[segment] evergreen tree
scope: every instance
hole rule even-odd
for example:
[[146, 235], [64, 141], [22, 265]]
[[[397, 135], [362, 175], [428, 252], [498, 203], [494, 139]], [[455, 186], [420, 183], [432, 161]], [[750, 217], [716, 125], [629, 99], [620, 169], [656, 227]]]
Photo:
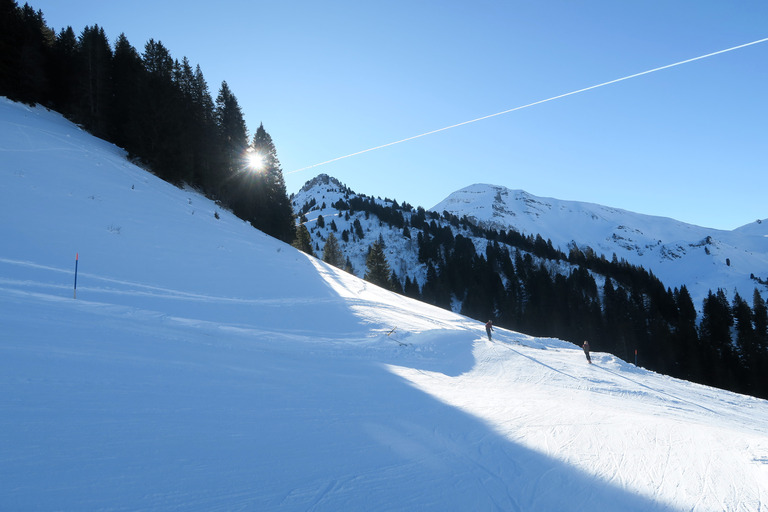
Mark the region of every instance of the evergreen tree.
[[195, 174], [194, 183], [198, 184], [209, 197], [216, 197], [218, 189], [217, 184], [222, 181], [223, 176], [216, 160], [217, 128], [215, 118], [215, 107], [206, 81], [198, 64], [191, 79], [191, 89], [189, 98], [191, 122], [189, 135], [192, 147], [190, 148], [194, 155]]
[[760, 354], [753, 324], [753, 313], [747, 302], [736, 292], [733, 302], [732, 308], [736, 334], [736, 344], [741, 367], [744, 371], [740, 372], [741, 376], [740, 383], [747, 392], [754, 394], [754, 388], [759, 385], [760, 376], [756, 370], [759, 365]]
[[236, 98], [225, 80], [221, 85], [215, 104], [215, 115], [218, 132], [224, 147], [222, 163], [227, 170], [226, 179], [230, 179], [243, 171], [243, 155], [248, 143], [247, 129], [240, 106]]
[[603, 293], [603, 323], [605, 327], [605, 335], [602, 342], [605, 350], [627, 361], [632, 360], [631, 356], [636, 348], [636, 341], [631, 326], [631, 309], [627, 295], [623, 288], [614, 286], [612, 279], [606, 278]]
[[555, 284], [547, 268], [541, 263], [528, 273], [528, 278], [525, 283], [527, 298], [526, 308], [524, 312], [523, 319], [526, 331], [536, 335], [547, 336], [552, 335], [559, 324], [560, 320], [555, 298]]
[[595, 347], [601, 347], [599, 336], [603, 332], [602, 325], [602, 315], [595, 280], [584, 267], [577, 267], [571, 271], [570, 275], [563, 281], [559, 283], [563, 288], [560, 307], [565, 308], [566, 312], [564, 316], [564, 338], [580, 345], [585, 340], [590, 340]]
[[333, 233], [330, 233], [326, 241], [323, 251], [322, 260], [338, 268], [343, 268], [345, 263], [345, 259], [337, 240]]
[[421, 295], [418, 284], [415, 280], [411, 281], [410, 277], [406, 275], [405, 282], [403, 286], [403, 293], [407, 296], [416, 299], [420, 299]]
[[765, 301], [762, 297], [759, 291], [756, 288], [753, 293], [753, 304], [752, 309], [754, 317], [754, 324], [755, 338], [758, 351], [764, 354], [768, 351], [768, 308]]
[[181, 115], [185, 110], [181, 93], [174, 81], [176, 64], [169, 51], [161, 42], [150, 39], [145, 45], [142, 59], [146, 74], [146, 84], [142, 92], [142, 125], [141, 129], [143, 158], [159, 176], [173, 184], [181, 185], [185, 178], [185, 174], [180, 163], [188, 149], [183, 136], [185, 123]]
[[370, 247], [366, 262], [366, 271], [364, 279], [383, 288], [392, 290], [391, 275], [391, 270], [385, 256], [383, 248], [377, 241]]
[[0, 0], [0, 95], [6, 96], [15, 101], [24, 101], [22, 81], [21, 56], [24, 37], [23, 24], [20, 10], [15, 0]]
[[50, 64], [51, 106], [56, 110], [66, 115], [71, 115], [77, 88], [77, 77], [74, 71], [77, 66], [77, 57], [78, 46], [77, 37], [72, 27], [67, 27], [56, 37], [53, 46], [53, 52]]
[[401, 283], [399, 278], [394, 270], [393, 270], [390, 277], [390, 281], [392, 285], [392, 290], [397, 293], [402, 295], [404, 293], [403, 286]]
[[261, 169], [254, 169], [255, 195], [254, 200], [258, 203], [254, 205], [256, 212], [252, 220], [254, 226], [283, 241], [290, 243], [295, 236], [295, 224], [290, 201], [287, 195], [285, 183], [275, 147], [271, 137], [261, 124], [253, 137], [252, 149], [261, 159]]
[[753, 323], [753, 316], [752, 311], [747, 302], [736, 291], [732, 304], [732, 310], [736, 333], [736, 344], [742, 364], [748, 365], [752, 358], [756, 354], [757, 348]]
[[451, 294], [445, 285], [444, 281], [438, 273], [433, 264], [430, 261], [427, 265], [426, 279], [421, 291], [422, 298], [425, 302], [447, 309], [451, 307]]
[[[432, 262], [433, 264], [437, 264], [441, 261], [440, 254], [440, 243], [436, 236], [431, 236], [428, 232], [419, 232], [417, 236], [418, 254], [418, 261], [421, 263], [427, 263]], [[435, 233], [436, 228], [431, 232]]]
[[175, 128], [173, 133], [169, 140], [173, 147], [176, 157], [174, 164], [179, 181], [196, 186], [200, 186], [202, 170], [199, 165], [200, 161], [200, 150], [204, 147], [197, 132], [202, 125], [203, 114], [199, 111], [199, 105], [196, 101], [195, 92], [195, 74], [186, 56], [180, 61], [174, 60], [173, 74], [174, 94], [174, 100], [178, 109], [174, 114]]
[[472, 258], [470, 274], [471, 279], [466, 290], [466, 295], [462, 305], [461, 313], [476, 319], [498, 317], [498, 306], [505, 291], [501, 280], [488, 261], [481, 256], [476, 255]]
[[14, 1], [2, 0], [0, 4], [0, 94], [7, 95], [10, 99], [30, 104], [41, 103], [49, 103], [51, 87], [49, 81], [48, 64], [55, 35], [46, 25], [41, 11], [36, 11], [26, 3], [21, 9]]
[[354, 233], [357, 237], [360, 240], [364, 239], [365, 235], [365, 233], [363, 229], [359, 219], [357, 218], [356, 218], [353, 223], [353, 227]]
[[108, 136], [107, 129], [108, 110], [112, 93], [112, 83], [110, 75], [112, 54], [110, 45], [103, 29], [95, 25], [91, 27], [86, 27], [79, 37], [77, 49], [78, 62], [75, 111], [74, 112], [76, 121], [83, 124], [95, 135], [99, 137]]
[[753, 388], [756, 396], [764, 398], [768, 398], [768, 381], [764, 377], [768, 371], [768, 308], [765, 301], [756, 288], [753, 293], [753, 304], [752, 308], [754, 324], [754, 331], [756, 350], [756, 356], [753, 362], [753, 369], [751, 377], [754, 384]]
[[727, 388], [733, 384], [733, 368], [737, 360], [732, 347], [731, 328], [733, 324], [733, 319], [730, 306], [723, 290], [719, 288], [715, 295], [710, 290], [703, 303], [703, 312], [700, 327], [700, 337], [702, 349], [703, 369], [708, 384]]
[[702, 382], [703, 377], [701, 365], [701, 350], [696, 325], [697, 314], [691, 298], [686, 286], [683, 285], [675, 294], [678, 314], [678, 318], [676, 330], [675, 359], [680, 361], [680, 370], [682, 378], [698, 382]]
[[350, 274], [354, 274], [354, 269], [348, 256], [347, 255], [346, 260], [344, 266], [344, 270]]
[[112, 96], [110, 107], [110, 138], [119, 146], [127, 150], [129, 154], [134, 157], [141, 155], [146, 158], [145, 148], [143, 144], [144, 130], [147, 123], [148, 112], [145, 101], [147, 84], [147, 76], [141, 56], [122, 33], [116, 41], [113, 55], [111, 73], [113, 79]]
[[312, 244], [311, 237], [309, 232], [304, 224], [300, 224], [297, 228], [297, 235], [292, 245], [296, 248], [312, 256], [315, 256], [314, 252], [312, 248]]
[[500, 325], [506, 326], [514, 330], [520, 330], [522, 317], [523, 301], [522, 287], [513, 267], [510, 272], [506, 274], [507, 279], [505, 287], [505, 293], [499, 308], [499, 321]]
[[219, 151], [216, 157], [218, 166], [222, 175], [218, 193], [224, 203], [228, 205], [237, 216], [243, 219], [250, 220], [254, 214], [251, 202], [248, 198], [252, 196], [252, 186], [245, 173], [245, 163], [243, 158], [248, 142], [247, 129], [239, 103], [225, 80], [221, 86], [215, 102], [215, 115], [219, 145]]

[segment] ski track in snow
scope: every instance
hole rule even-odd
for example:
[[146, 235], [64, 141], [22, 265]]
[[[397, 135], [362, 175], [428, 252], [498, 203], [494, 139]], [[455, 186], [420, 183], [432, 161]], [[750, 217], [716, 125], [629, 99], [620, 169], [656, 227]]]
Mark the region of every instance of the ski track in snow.
[[[754, 478], [741, 479], [733, 476], [740, 473], [739, 443], [728, 449], [707, 450], [713, 441], [733, 434], [710, 425], [728, 410], [718, 411], [702, 406], [696, 401], [682, 398], [676, 393], [660, 390], [597, 364], [584, 367], [585, 372], [607, 371], [612, 383], [600, 378], [597, 393], [625, 402], [622, 382], [628, 380], [644, 391], [637, 397], [647, 405], [655, 403], [650, 420], [639, 421], [643, 414], [612, 414], [599, 410], [605, 407], [611, 408], [619, 402], [595, 400], [594, 380], [564, 372], [555, 364], [547, 364], [545, 373], [525, 382], [525, 386], [543, 387], [564, 385], [589, 392], [586, 409], [575, 421], [549, 422], [533, 410], [530, 417], [522, 413], [513, 426], [506, 420], [495, 426], [515, 439], [554, 457], [571, 454], [566, 460], [569, 464], [585, 465], [606, 481], [622, 488], [632, 487], [644, 489], [650, 498], [663, 502], [673, 496], [682, 509], [685, 498], [694, 500], [689, 510], [731, 509], [736, 502], [744, 510], [751, 510], [762, 502], [761, 480]], [[499, 412], [485, 402], [479, 407], [470, 398], [462, 399], [459, 390], [472, 386], [461, 376], [450, 386], [439, 386], [434, 383], [442, 377], [399, 368], [394, 370], [418, 386], [461, 408], [467, 408], [474, 414], [496, 422], [498, 416], [508, 418], [509, 411]], [[479, 374], [475, 379], [487, 386], [489, 381], [496, 383], [504, 379], [503, 375], [520, 373], [520, 368], [486, 376], [482, 370], [498, 367], [491, 362], [499, 358], [519, 357], [529, 361], [537, 359], [524, 345], [513, 348], [497, 341], [486, 346], [488, 352], [473, 370]], [[653, 421], [657, 416], [663, 418], [670, 408], [677, 424], [671, 428], [662, 421]], [[520, 388], [520, 375], [504, 384], [495, 384], [504, 389]], [[758, 439], [766, 433], [758, 429], [741, 433]], [[581, 355], [577, 348], [569, 354], [571, 359]], [[611, 429], [620, 429], [622, 436], [611, 435]], [[731, 469], [713, 471], [714, 464]], [[529, 399], [532, 389], [526, 387], [524, 391]], [[600, 411], [599, 416], [592, 412], [593, 407]], [[576, 394], [572, 399], [579, 401], [583, 400]], [[697, 435], [691, 436], [689, 429], [694, 429]], [[602, 361], [610, 358], [597, 354]], [[607, 451], [600, 439], [608, 445]], [[666, 379], [661, 375], [653, 379]], [[508, 367], [511, 361], [500, 366]], [[695, 455], [681, 456], [687, 452]], [[700, 480], [700, 485], [690, 485]]]

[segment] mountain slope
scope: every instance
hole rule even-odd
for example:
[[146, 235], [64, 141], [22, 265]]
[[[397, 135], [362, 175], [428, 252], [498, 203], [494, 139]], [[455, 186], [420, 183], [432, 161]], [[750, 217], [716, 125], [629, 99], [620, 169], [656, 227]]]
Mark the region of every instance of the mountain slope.
[[[0, 254], [0, 387], [0, 510], [643, 510], [760, 510], [768, 496], [768, 402], [660, 376], [598, 352], [591, 367], [575, 345], [498, 329], [491, 343], [478, 322], [382, 290], [309, 257], [258, 232], [192, 191], [176, 189], [126, 162], [121, 150], [90, 137], [56, 114], [0, 100], [0, 236], [4, 242]], [[75, 253], [79, 253], [77, 299], [73, 298]]]
[[[398, 228], [374, 215], [367, 214], [361, 210], [355, 210], [345, 205], [340, 208], [333, 207], [340, 201], [348, 202], [352, 199], [373, 201], [382, 207], [382, 211], [391, 212], [397, 211], [394, 201], [386, 199], [370, 198], [356, 194], [334, 178], [327, 175], [322, 174], [304, 184], [301, 190], [292, 197], [294, 212], [297, 216], [305, 215], [307, 219], [306, 225], [313, 240], [313, 249], [318, 257], [322, 257], [325, 242], [331, 233], [336, 237], [345, 256], [349, 258], [354, 274], [360, 277], [365, 276], [368, 247], [381, 239], [386, 244], [385, 253], [390, 266], [402, 279], [407, 275], [423, 285], [426, 273], [424, 266], [418, 260], [418, 246], [415, 237], [407, 237], [403, 235], [402, 227]], [[348, 231], [348, 240], [344, 240], [344, 231]], [[323, 227], [318, 222], [319, 217], [323, 218]], [[354, 227], [357, 222], [359, 228]]]
[[500, 186], [476, 184], [457, 191], [430, 209], [437, 212], [447, 211], [459, 217], [466, 216], [480, 226], [496, 229], [514, 229], [526, 235], [540, 235], [567, 253], [573, 243], [583, 251], [588, 247], [610, 259], [613, 254], [631, 264], [649, 269], [670, 288], [686, 285], [696, 304], [700, 304], [709, 290], [725, 289], [731, 298], [736, 291], [749, 298], [757, 286], [764, 297], [768, 297], [768, 287], [757, 282], [752, 275], [768, 281], [768, 222], [759, 221], [729, 232], [696, 226], [666, 218], [649, 216], [595, 204], [537, 197], [520, 190], [511, 190]]

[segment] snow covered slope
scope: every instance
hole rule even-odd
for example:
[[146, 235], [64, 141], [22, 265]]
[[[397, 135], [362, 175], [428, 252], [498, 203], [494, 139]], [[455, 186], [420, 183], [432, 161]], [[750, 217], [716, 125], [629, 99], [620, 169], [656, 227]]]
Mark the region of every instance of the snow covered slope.
[[[0, 100], [0, 390], [0, 510], [201, 510], [448, 510], [559, 511], [764, 510], [768, 497], [768, 402], [656, 375], [599, 353], [589, 366], [579, 348], [557, 340], [539, 339], [499, 329], [490, 343], [479, 323], [381, 290], [265, 236], [192, 191], [178, 189], [127, 163], [121, 150], [91, 137], [55, 114]], [[73, 298], [75, 254], [79, 253], [77, 299]]]
[[447, 211], [459, 217], [465, 216], [482, 226], [497, 229], [514, 229], [527, 235], [540, 235], [567, 253], [573, 243], [583, 250], [588, 247], [610, 259], [614, 253], [618, 258], [650, 270], [669, 288], [687, 285], [695, 304], [699, 305], [709, 290], [725, 289], [731, 299], [737, 290], [743, 297], [751, 297], [755, 286], [768, 298], [768, 287], [751, 278], [753, 274], [764, 281], [768, 280], [768, 219], [750, 224], [729, 232], [691, 225], [667, 218], [650, 216], [595, 204], [537, 197], [520, 190], [511, 190], [500, 186], [476, 184], [457, 191], [431, 209], [437, 212]]

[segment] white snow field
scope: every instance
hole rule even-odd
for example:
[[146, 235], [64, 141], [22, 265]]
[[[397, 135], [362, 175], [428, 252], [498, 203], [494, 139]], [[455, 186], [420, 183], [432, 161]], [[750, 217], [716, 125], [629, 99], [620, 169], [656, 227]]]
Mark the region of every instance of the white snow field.
[[[53, 112], [0, 100], [0, 511], [249, 511], [253, 510], [376, 511], [756, 511], [768, 509], [768, 402], [660, 376], [598, 352], [590, 366], [578, 346], [497, 329], [493, 343], [487, 340], [482, 324], [381, 290], [265, 236], [196, 193], [171, 186], [127, 162], [121, 150], [88, 135]], [[79, 253], [77, 295], [74, 299], [75, 255]]]

